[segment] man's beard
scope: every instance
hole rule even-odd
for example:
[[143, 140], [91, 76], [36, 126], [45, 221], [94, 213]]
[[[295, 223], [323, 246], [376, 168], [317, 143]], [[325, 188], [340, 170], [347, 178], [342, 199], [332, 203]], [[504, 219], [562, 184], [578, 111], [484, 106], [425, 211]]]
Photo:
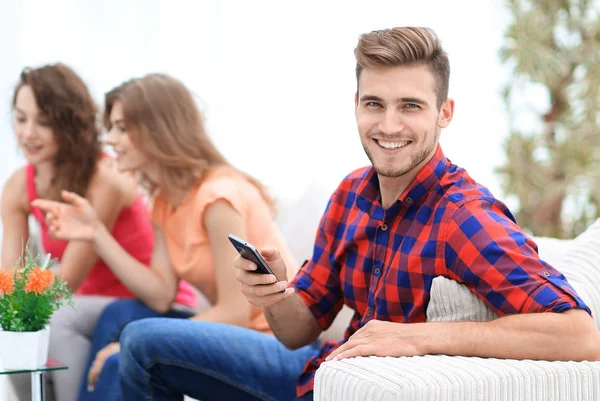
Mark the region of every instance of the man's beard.
[[367, 146], [363, 143], [363, 148], [375, 170], [378, 175], [383, 177], [396, 178], [400, 177], [410, 172], [432, 154], [436, 147], [437, 139], [438, 135], [437, 130], [434, 129], [434, 134], [432, 140], [429, 145], [425, 148], [412, 155], [410, 163], [405, 167], [400, 168], [400, 170], [394, 171], [392, 167], [386, 168], [376, 165], [372, 156], [369, 151]]

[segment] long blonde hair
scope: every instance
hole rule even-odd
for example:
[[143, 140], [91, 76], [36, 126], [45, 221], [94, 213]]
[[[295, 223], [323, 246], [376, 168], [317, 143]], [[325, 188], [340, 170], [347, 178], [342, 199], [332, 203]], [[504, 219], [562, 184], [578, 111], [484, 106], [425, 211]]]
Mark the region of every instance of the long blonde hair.
[[[195, 102], [191, 93], [179, 80], [164, 74], [152, 74], [139, 78], [131, 79], [108, 92], [105, 96], [104, 123], [110, 129], [110, 113], [115, 102], [120, 102], [123, 108], [124, 122], [133, 145], [150, 160], [159, 166], [159, 177], [157, 183], [143, 176], [142, 183], [153, 197], [159, 191], [165, 194], [183, 191], [187, 192], [200, 182], [210, 167], [231, 166], [209, 138], [206, 132], [202, 115]], [[264, 187], [259, 181], [240, 171], [250, 183], [257, 187], [262, 196], [274, 212], [274, 203]]]

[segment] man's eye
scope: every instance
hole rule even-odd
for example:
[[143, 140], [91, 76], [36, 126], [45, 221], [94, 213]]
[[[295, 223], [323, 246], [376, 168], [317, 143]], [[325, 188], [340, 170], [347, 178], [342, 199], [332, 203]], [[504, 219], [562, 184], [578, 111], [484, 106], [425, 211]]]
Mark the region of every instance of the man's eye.
[[37, 123], [41, 126], [45, 127], [49, 127], [49, 125], [50, 125], [48, 121], [40, 121]]
[[26, 121], [26, 119], [22, 117], [15, 117], [15, 121], [19, 123], [25, 123]]
[[366, 105], [368, 107], [379, 107], [380, 105], [380, 103], [376, 102], [367, 102]]
[[407, 103], [405, 106], [405, 108], [414, 109], [418, 109], [420, 106], [416, 104], [412, 103]]

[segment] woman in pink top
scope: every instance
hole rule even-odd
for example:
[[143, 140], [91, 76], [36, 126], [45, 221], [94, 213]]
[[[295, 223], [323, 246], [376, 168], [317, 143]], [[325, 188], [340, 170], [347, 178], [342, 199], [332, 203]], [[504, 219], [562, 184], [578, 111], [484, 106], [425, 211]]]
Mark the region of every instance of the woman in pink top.
[[[113, 160], [103, 156], [96, 123], [97, 109], [85, 84], [73, 70], [61, 63], [33, 69], [25, 69], [21, 74], [13, 95], [13, 127], [19, 146], [28, 162], [26, 166], [16, 171], [4, 186], [1, 205], [3, 231], [2, 254], [2, 268], [13, 269], [23, 251], [22, 245], [30, 240], [28, 218], [31, 214], [39, 223], [42, 249], [59, 259], [59, 271], [75, 294], [75, 309], [63, 308], [53, 315], [49, 354], [69, 366], [69, 370], [61, 373], [50, 373], [54, 387], [50, 390], [58, 401], [75, 401], [81, 374], [89, 354], [91, 337], [98, 317], [106, 305], [117, 298], [130, 298], [134, 296], [98, 255], [91, 244], [57, 239], [50, 234], [42, 211], [31, 205], [38, 197], [59, 200], [61, 190], [68, 190], [85, 198], [103, 223], [126, 252], [143, 266], [149, 265], [153, 247], [152, 231], [146, 206], [133, 179], [116, 171]], [[12, 376], [20, 399], [30, 399], [29, 375]], [[192, 294], [188, 284], [179, 301], [186, 304], [185, 292]]]
[[[175, 294], [175, 284], [179, 278], [187, 280], [206, 296], [211, 305], [191, 319], [236, 325], [264, 332], [270, 332], [261, 310], [250, 305], [240, 290], [232, 263], [237, 254], [227, 238], [230, 233], [247, 240], [259, 247], [269, 244], [278, 247], [290, 266], [296, 266], [274, 222], [271, 200], [259, 182], [229, 165], [212, 143], [205, 131], [202, 117], [189, 90], [180, 82], [166, 75], [154, 74], [126, 82], [106, 95], [105, 121], [110, 131], [106, 141], [113, 146], [118, 156], [118, 164], [121, 171], [138, 172], [154, 201], [152, 219], [154, 225], [155, 249], [150, 269], [145, 269], [124, 251], [86, 200], [77, 195], [69, 194], [63, 198], [71, 205], [42, 201], [35, 203], [48, 213], [47, 218], [54, 235], [91, 244], [114, 271], [127, 271], [130, 279], [124, 282], [141, 300], [158, 312], [166, 311]], [[83, 387], [79, 400], [107, 400], [118, 394], [118, 343], [112, 343], [97, 353], [88, 375], [89, 390]], [[103, 337], [105, 342], [114, 341], [123, 326], [123, 315], [130, 321], [136, 316], [135, 310], [147, 311], [144, 306], [118, 301], [108, 307], [103, 314], [94, 337]], [[145, 311], [136, 317], [149, 317]]]

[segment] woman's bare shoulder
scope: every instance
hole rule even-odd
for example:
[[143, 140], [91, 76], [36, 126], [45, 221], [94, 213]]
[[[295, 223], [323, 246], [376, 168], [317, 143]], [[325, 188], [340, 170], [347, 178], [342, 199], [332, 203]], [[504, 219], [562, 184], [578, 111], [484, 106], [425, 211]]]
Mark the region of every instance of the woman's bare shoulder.
[[139, 191], [139, 187], [136, 179], [131, 174], [120, 172], [116, 163], [113, 159], [107, 158], [99, 160], [96, 171], [93, 177], [88, 190], [88, 199], [93, 202], [93, 198], [97, 198], [107, 200], [107, 197], [114, 197], [114, 200], [119, 199], [121, 208], [130, 205], [137, 198]]
[[29, 211], [29, 204], [27, 195], [26, 166], [25, 166], [18, 169], [9, 177], [4, 186], [2, 192], [2, 205], [11, 205], [11, 209], [17, 208], [27, 212]]

